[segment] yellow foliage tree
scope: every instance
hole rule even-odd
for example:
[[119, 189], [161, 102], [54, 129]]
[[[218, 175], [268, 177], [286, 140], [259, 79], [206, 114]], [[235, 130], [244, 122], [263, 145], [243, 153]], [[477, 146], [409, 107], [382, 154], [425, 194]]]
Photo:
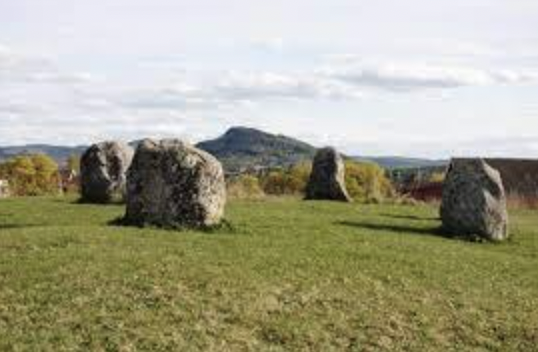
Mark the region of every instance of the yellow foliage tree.
[[349, 194], [354, 200], [362, 202], [380, 202], [385, 199], [393, 197], [395, 193], [394, 189], [383, 168], [373, 163], [366, 163], [350, 161], [346, 161], [346, 186]]
[[295, 195], [303, 193], [306, 187], [311, 169], [311, 163], [300, 163], [286, 169], [270, 171], [269, 174], [261, 177], [261, 185], [266, 194], [281, 195]]
[[263, 190], [260, 185], [258, 178], [254, 176], [250, 175], [242, 175], [229, 181], [227, 187], [227, 193], [230, 198], [239, 199], [256, 199], [263, 198], [265, 194]]
[[10, 183], [11, 193], [19, 196], [32, 195], [39, 195], [57, 193], [59, 189], [58, 184], [59, 181], [58, 166], [54, 160], [48, 156], [43, 154], [35, 154], [31, 155], [23, 155], [15, 157], [2, 164], [1, 171], [2, 177], [8, 179]]

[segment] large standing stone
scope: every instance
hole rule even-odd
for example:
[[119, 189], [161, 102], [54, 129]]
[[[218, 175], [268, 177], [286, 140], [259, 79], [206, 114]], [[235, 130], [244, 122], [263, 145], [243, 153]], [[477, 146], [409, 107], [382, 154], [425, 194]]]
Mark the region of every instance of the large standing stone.
[[500, 174], [481, 159], [453, 159], [449, 167], [443, 187], [443, 194], [440, 212], [444, 229], [451, 234], [475, 237], [498, 241], [508, 238], [508, 218], [505, 193]]
[[309, 181], [306, 190], [306, 199], [311, 200], [332, 200], [350, 202], [351, 200], [346, 189], [345, 182], [345, 166], [342, 158], [334, 148], [327, 147], [319, 150], [315, 156]]
[[140, 226], [146, 224], [168, 227], [205, 227], [218, 224], [223, 216], [226, 199], [226, 189], [223, 169], [219, 161], [209, 154], [178, 140], [169, 139], [158, 142], [150, 140], [143, 141], [137, 148], [133, 162], [127, 176], [127, 206], [124, 223]]
[[131, 163], [133, 157], [134, 151], [130, 146], [124, 143], [113, 141], [108, 141], [93, 145], [85, 151], [81, 158], [81, 200], [85, 202], [98, 203], [107, 203], [123, 197], [125, 193], [126, 178], [125, 174]]

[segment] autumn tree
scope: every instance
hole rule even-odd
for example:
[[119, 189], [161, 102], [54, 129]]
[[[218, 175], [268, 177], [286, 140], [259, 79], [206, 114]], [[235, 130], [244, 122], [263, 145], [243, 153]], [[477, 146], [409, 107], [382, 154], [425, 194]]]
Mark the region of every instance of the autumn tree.
[[261, 185], [265, 193], [276, 195], [298, 195], [303, 194], [310, 174], [311, 167], [311, 163], [301, 163], [284, 169], [271, 171], [266, 175], [261, 177]]
[[59, 176], [57, 163], [51, 158], [44, 154], [33, 154], [31, 155], [23, 155], [17, 156], [3, 163], [0, 168], [2, 178], [6, 178], [10, 183], [10, 188], [12, 193], [20, 196], [31, 195], [39, 195], [50, 194], [58, 192]]
[[351, 161], [346, 161], [346, 185], [348, 192], [353, 199], [362, 202], [379, 202], [385, 199], [393, 197], [395, 193], [392, 183], [386, 175], [384, 169], [377, 164]]
[[259, 179], [255, 176], [251, 175], [242, 175], [228, 181], [227, 188], [227, 193], [230, 198], [241, 199], [256, 199], [263, 198], [265, 194], [263, 190], [260, 185]]

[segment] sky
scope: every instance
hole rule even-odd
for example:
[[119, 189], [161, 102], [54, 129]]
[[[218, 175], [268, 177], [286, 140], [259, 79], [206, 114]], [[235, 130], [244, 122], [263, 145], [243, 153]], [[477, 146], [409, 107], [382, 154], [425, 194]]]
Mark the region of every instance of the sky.
[[192, 142], [217, 137], [231, 126], [248, 126], [298, 138], [319, 146], [332, 145], [352, 155], [392, 155], [440, 158], [455, 156], [494, 156], [538, 158], [538, 1], [534, 0], [264, 0], [0, 0], [0, 146], [39, 143], [74, 146], [108, 139], [179, 138]]

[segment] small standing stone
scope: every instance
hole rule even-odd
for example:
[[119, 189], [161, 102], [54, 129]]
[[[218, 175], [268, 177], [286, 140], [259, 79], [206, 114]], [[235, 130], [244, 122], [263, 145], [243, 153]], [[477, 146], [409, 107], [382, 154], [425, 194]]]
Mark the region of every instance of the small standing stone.
[[508, 218], [505, 193], [500, 173], [491, 167], [484, 161], [480, 159], [453, 159], [448, 170], [443, 187], [443, 194], [440, 212], [444, 228], [449, 234], [477, 237], [494, 241], [500, 241], [505, 239], [509, 236], [508, 229]]
[[348, 202], [352, 201], [345, 187], [345, 164], [340, 154], [333, 148], [328, 147], [318, 150], [315, 156], [309, 181], [306, 188], [306, 200], [331, 200]]
[[209, 154], [179, 140], [170, 139], [160, 141], [144, 140], [137, 148], [133, 162], [127, 176], [127, 206], [124, 223], [141, 226], [145, 224], [167, 227], [205, 227], [219, 224], [223, 216], [226, 199], [226, 189], [223, 169], [220, 162]]
[[131, 163], [133, 157], [134, 151], [129, 145], [121, 142], [113, 141], [109, 141], [91, 145], [81, 157], [81, 199], [83, 202], [98, 203], [108, 203], [117, 199], [122, 199], [125, 194], [126, 178], [125, 174]]

